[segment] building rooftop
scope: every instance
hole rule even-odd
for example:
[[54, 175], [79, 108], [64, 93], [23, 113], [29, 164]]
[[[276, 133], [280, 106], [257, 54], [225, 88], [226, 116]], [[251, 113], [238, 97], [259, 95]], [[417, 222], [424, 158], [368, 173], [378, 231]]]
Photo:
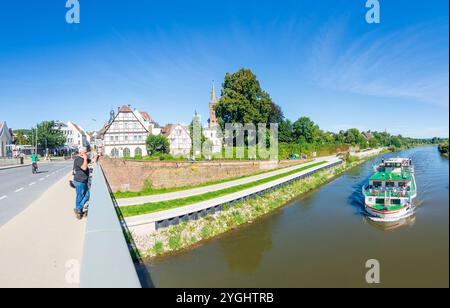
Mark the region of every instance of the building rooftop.
[[119, 112], [127, 113], [131, 113], [132, 111], [131, 107], [129, 106], [123, 105], [125, 106], [122, 106], [119, 110]]

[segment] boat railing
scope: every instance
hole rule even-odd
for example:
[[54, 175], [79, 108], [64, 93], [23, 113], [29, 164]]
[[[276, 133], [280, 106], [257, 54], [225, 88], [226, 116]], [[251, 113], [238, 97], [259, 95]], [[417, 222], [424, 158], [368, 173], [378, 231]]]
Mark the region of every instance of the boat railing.
[[383, 188], [371, 188], [367, 185], [365, 188], [365, 193], [367, 196], [378, 197], [382, 197], [384, 198], [388, 196], [390, 197], [399, 198], [406, 198], [411, 196], [412, 195], [411, 191], [396, 190]]

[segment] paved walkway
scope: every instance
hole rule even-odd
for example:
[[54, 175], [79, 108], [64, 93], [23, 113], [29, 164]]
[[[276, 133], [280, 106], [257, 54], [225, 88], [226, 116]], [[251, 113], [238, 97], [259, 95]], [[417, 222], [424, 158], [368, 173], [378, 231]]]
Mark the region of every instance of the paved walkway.
[[15, 287], [36, 288], [78, 288], [79, 270], [83, 249], [86, 220], [80, 221], [75, 219], [73, 211], [75, 196], [75, 191], [69, 187], [68, 182], [70, 178], [70, 173], [54, 185], [29, 207], [6, 224], [0, 228], [0, 288], [5, 287], [10, 288]]
[[293, 171], [322, 161], [335, 160], [337, 156], [330, 156], [326, 157], [320, 157], [310, 162], [289, 167], [266, 173], [228, 182], [181, 191], [171, 193], [140, 197], [121, 199], [117, 200], [119, 206], [128, 206], [165, 201], [174, 200], [193, 196], [221, 190], [257, 181]]
[[188, 215], [240, 200], [242, 199], [279, 186], [296, 179], [307, 176], [325, 168], [341, 163], [343, 161], [335, 157], [334, 159], [329, 159], [329, 161], [323, 165], [313, 167], [285, 177], [263, 184], [241, 191], [198, 203], [159, 212], [126, 218], [125, 221], [127, 225], [135, 235], [144, 235], [156, 230], [156, 223], [158, 222]]

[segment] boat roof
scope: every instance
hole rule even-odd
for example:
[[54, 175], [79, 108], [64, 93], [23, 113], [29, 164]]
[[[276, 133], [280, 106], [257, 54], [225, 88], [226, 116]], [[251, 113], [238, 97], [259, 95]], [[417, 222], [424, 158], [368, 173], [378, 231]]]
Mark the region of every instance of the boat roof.
[[407, 158], [390, 158], [392, 159], [387, 159], [386, 158], [385, 163], [402, 163], [406, 161], [407, 161], [411, 160]]
[[410, 172], [406, 173], [406, 178], [405, 176], [404, 178], [402, 173], [387, 172], [378, 172], [373, 175], [370, 179], [370, 180], [375, 181], [411, 181], [412, 179], [412, 175]]

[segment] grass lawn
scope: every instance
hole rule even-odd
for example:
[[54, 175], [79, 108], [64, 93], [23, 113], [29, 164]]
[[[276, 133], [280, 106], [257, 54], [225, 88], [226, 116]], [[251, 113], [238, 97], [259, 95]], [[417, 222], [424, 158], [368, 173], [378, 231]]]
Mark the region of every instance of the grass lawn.
[[[149, 196], [170, 193], [175, 192], [197, 188], [219, 184], [225, 183], [250, 177], [263, 174], [285, 169], [293, 167], [294, 165], [285, 167], [279, 169], [273, 170], [264, 171], [252, 174], [234, 178], [218, 180], [196, 185], [178, 187], [168, 188], [156, 188], [148, 187], [138, 192], [115, 192], [113, 196], [117, 199], [133, 198], [136, 197]], [[310, 161], [299, 163], [299, 165], [309, 163]]]
[[200, 195], [179, 199], [146, 204], [142, 205], [129, 206], [120, 208], [121, 212], [124, 217], [131, 217], [167, 210], [179, 207], [197, 203], [220, 197], [247, 189], [283, 178], [288, 176], [294, 174], [325, 164], [327, 161], [323, 161], [288, 172], [264, 179], [257, 181], [229, 188]]

